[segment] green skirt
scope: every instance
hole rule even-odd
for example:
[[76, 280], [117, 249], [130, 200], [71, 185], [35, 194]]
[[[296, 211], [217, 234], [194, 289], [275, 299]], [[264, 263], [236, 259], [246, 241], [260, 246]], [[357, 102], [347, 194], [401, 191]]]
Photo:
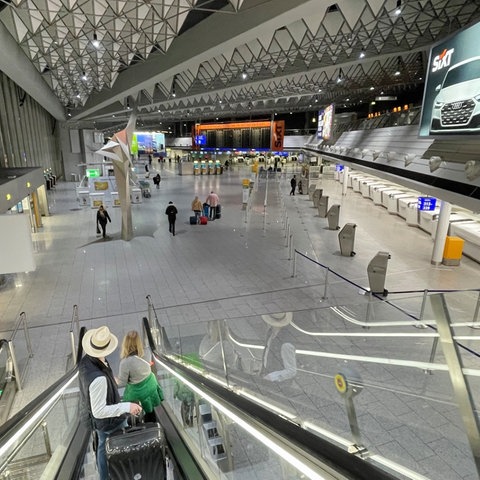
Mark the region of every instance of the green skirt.
[[154, 408], [160, 404], [164, 397], [163, 392], [153, 372], [144, 380], [137, 384], [128, 384], [126, 385], [123, 397], [123, 401], [136, 402], [140, 403], [145, 413], [149, 413], [153, 412]]

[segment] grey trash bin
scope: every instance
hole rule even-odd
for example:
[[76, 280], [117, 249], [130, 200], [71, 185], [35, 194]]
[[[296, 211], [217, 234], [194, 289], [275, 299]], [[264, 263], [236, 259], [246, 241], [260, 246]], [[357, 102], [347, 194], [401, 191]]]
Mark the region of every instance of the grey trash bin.
[[313, 194], [312, 201], [313, 199], [314, 207], [318, 207], [319, 202], [323, 194], [323, 189], [316, 189]]
[[388, 261], [391, 257], [389, 253], [380, 251], [375, 256], [368, 265], [367, 270], [369, 282], [370, 290], [372, 293], [381, 294], [385, 296], [389, 293], [385, 288], [385, 284], [387, 267]]
[[356, 224], [352, 223], [346, 223], [340, 231], [338, 236], [340, 245], [340, 251], [342, 256], [355, 256], [354, 248], [355, 234], [356, 228]]
[[319, 216], [324, 218], [327, 216], [328, 210], [328, 201], [329, 197], [327, 196], [322, 196], [319, 201], [318, 204], [318, 212]]
[[332, 230], [338, 230], [339, 228], [339, 221], [340, 205], [338, 204], [333, 204], [327, 213], [329, 229]]

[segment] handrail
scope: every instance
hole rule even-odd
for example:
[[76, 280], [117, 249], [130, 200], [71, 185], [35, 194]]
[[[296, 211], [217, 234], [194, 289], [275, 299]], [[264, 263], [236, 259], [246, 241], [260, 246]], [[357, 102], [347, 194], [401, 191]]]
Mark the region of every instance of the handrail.
[[193, 386], [197, 385], [201, 396], [215, 398], [221, 403], [236, 411], [249, 423], [266, 432], [272, 432], [281, 446], [287, 445], [293, 447], [298, 456], [313, 458], [318, 469], [323, 464], [348, 477], [360, 480], [370, 480], [374, 478], [380, 480], [394, 480], [395, 477], [371, 464], [349, 453], [343, 449], [325, 440], [290, 420], [277, 414], [270, 409], [238, 394], [233, 390], [219, 384], [186, 366], [176, 362], [166, 355], [157, 351], [148, 321], [144, 316], [143, 323], [144, 329], [153, 355], [156, 361], [178, 378], [185, 379]]
[[[0, 469], [2, 469], [9, 463], [16, 453], [34, 433], [37, 427], [60, 400], [61, 400], [63, 391], [78, 377], [78, 367], [77, 365], [27, 405], [15, 415], [0, 426]], [[89, 434], [84, 430], [76, 428], [75, 436], [77, 433], [82, 437], [71, 443], [79, 448], [85, 448], [85, 436]], [[81, 340], [86, 331], [86, 327], [81, 327], [77, 355], [76, 359], [80, 360], [82, 353]], [[0, 345], [4, 344], [0, 339]]]

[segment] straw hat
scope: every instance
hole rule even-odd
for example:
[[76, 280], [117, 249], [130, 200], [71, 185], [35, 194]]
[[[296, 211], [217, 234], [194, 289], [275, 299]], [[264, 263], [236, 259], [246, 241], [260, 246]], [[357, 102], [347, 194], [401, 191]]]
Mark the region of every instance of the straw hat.
[[83, 349], [86, 354], [92, 357], [98, 358], [107, 356], [113, 352], [118, 346], [118, 340], [116, 336], [112, 334], [107, 326], [103, 326], [98, 328], [87, 331], [82, 340]]
[[275, 327], [282, 327], [286, 326], [291, 323], [293, 316], [292, 312], [280, 312], [282, 313], [277, 313], [265, 315], [261, 316], [264, 321], [268, 324]]

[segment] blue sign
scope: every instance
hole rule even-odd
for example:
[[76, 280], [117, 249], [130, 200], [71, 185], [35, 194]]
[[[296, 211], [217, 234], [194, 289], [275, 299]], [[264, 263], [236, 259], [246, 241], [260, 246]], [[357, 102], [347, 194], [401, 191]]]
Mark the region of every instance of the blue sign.
[[431, 211], [435, 209], [436, 205], [436, 198], [428, 197], [419, 197], [418, 200], [418, 209], [422, 211]]
[[336, 164], [336, 171], [340, 172], [344, 170], [344, 165]]
[[196, 145], [205, 145], [206, 143], [206, 136], [204, 135], [196, 135], [195, 137], [195, 141]]

